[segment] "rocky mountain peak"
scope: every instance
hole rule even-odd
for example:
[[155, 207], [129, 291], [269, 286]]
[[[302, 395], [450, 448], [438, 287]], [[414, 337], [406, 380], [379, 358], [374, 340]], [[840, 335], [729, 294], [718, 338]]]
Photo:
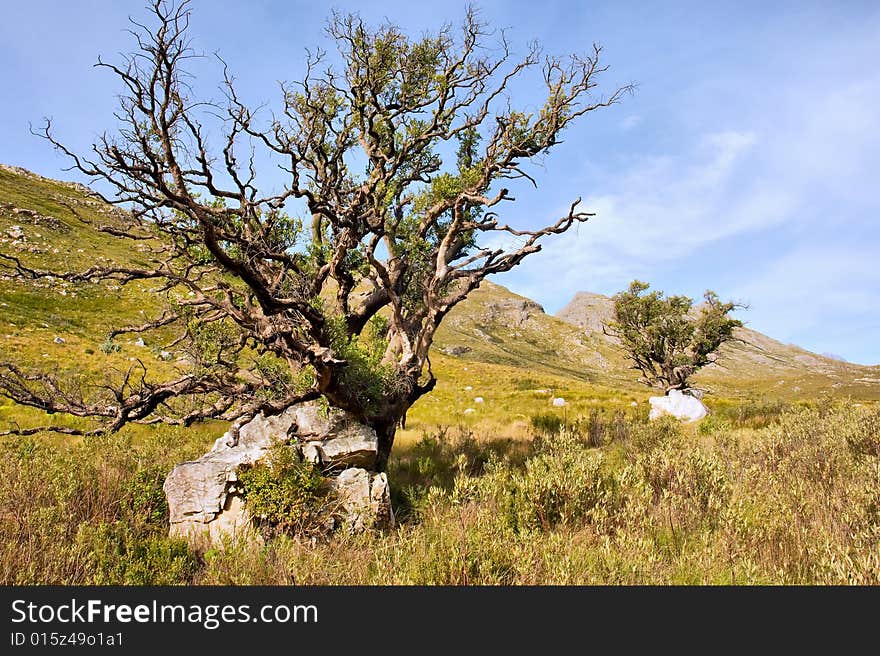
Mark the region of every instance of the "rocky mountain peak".
[[556, 318], [584, 329], [587, 333], [597, 333], [602, 334], [603, 325], [612, 319], [613, 311], [613, 304], [611, 298], [603, 295], [579, 290], [568, 304], [556, 313]]

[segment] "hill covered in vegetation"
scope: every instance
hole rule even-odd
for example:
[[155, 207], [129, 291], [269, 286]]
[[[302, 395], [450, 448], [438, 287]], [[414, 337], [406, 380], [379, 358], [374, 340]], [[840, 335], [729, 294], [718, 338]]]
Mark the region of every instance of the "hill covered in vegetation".
[[[432, 357], [438, 387], [412, 408], [388, 468], [399, 527], [390, 533], [280, 536], [261, 546], [235, 544], [200, 554], [170, 537], [162, 481], [175, 464], [202, 454], [225, 428], [217, 423], [187, 428], [129, 426], [119, 434], [82, 439], [51, 434], [0, 440], [0, 583], [176, 584], [405, 583], [440, 584], [659, 583], [880, 583], [880, 409], [880, 368], [854, 365], [813, 354], [744, 328], [719, 361], [696, 376], [713, 414], [696, 425], [646, 421], [648, 390], [601, 327], [611, 311], [609, 298], [581, 292], [555, 317], [545, 313], [538, 303], [486, 282], [440, 328]], [[115, 328], [159, 316], [165, 300], [145, 283], [126, 286], [46, 280], [16, 281], [3, 270], [9, 259], [0, 262], [0, 360], [54, 371], [83, 385], [98, 385], [139, 361], [160, 372], [184, 365], [161, 342], [145, 343], [130, 333], [107, 339]], [[0, 251], [35, 269], [82, 270], [96, 263], [145, 264], [156, 256], [148, 239], [130, 250], [100, 228], [126, 229], [127, 215], [104, 204], [79, 185], [48, 180], [19, 169], [0, 167]], [[0, 429], [46, 421], [45, 417], [0, 400]], [[55, 414], [51, 421], [77, 422]]]
[[[488, 403], [495, 402], [490, 414], [498, 418], [517, 405], [528, 414], [557, 396], [575, 405], [590, 398], [617, 399], [622, 405], [644, 400], [652, 391], [642, 385], [611, 337], [604, 334], [601, 327], [611, 314], [610, 298], [581, 291], [555, 316], [548, 315], [536, 301], [516, 295], [498, 284], [486, 283], [451, 312], [436, 336], [433, 360], [440, 379], [439, 389], [410, 411], [414, 419], [445, 413], [487, 414]], [[22, 364], [63, 369], [83, 378], [123, 370], [138, 357], [157, 370], [172, 368], [161, 343], [141, 345], [136, 335], [120, 335], [109, 348], [106, 339], [114, 329], [159, 316], [164, 303], [145, 283], [128, 285], [72, 283], [61, 280], [16, 282], [0, 268], [0, 346]], [[5, 166], [0, 169], [0, 247], [31, 268], [60, 271], [86, 269], [93, 264], [143, 265], [158, 257], [149, 241], [135, 247], [95, 228], [126, 229], [127, 215], [95, 198], [84, 186], [46, 179], [23, 170]], [[858, 399], [880, 399], [880, 368], [850, 364], [784, 344], [746, 327], [737, 331], [737, 340], [724, 346], [718, 363], [698, 373], [696, 383], [710, 392], [710, 399], [750, 400], [809, 399], [821, 394]], [[484, 398], [482, 408], [473, 408], [476, 397]]]

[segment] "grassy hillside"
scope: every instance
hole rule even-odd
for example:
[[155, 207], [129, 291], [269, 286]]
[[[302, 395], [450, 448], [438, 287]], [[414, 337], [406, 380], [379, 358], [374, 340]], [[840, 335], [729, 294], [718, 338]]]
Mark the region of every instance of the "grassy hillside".
[[[163, 300], [151, 292], [149, 284], [137, 282], [121, 287], [113, 282], [71, 283], [59, 279], [15, 280], [9, 273], [10, 262], [0, 260], [0, 360], [16, 362], [19, 366], [58, 373], [69, 380], [88, 385], [123, 376], [125, 371], [139, 360], [158, 375], [170, 374], [176, 364], [160, 358], [161, 344], [136, 345], [136, 336], [126, 335], [115, 338], [113, 350], [101, 349], [112, 329], [143, 322], [162, 313]], [[125, 214], [93, 197], [84, 186], [50, 180], [20, 169], [0, 165], [0, 252], [17, 257], [27, 268], [51, 271], [83, 271], [94, 265], [145, 266], [151, 261], [155, 244], [120, 239], [95, 229], [94, 225], [126, 230], [130, 224]], [[0, 427], [12, 422], [24, 426], [46, 424], [46, 415], [15, 406], [0, 398]], [[78, 424], [77, 420], [55, 414], [47, 420], [64, 424]], [[132, 429], [134, 433], [149, 433], [148, 429]]]
[[627, 371], [622, 356], [597, 334], [584, 332], [565, 322], [546, 314], [537, 303], [490, 282], [485, 282], [471, 296], [452, 311], [438, 332], [434, 348], [465, 360], [478, 361], [516, 366], [534, 372], [548, 372], [578, 380], [613, 386], [631, 387], [635, 380]]
[[[37, 363], [45, 359], [60, 366], [67, 360], [76, 360], [76, 366], [95, 371], [105, 370], [108, 364], [118, 366], [134, 355], [143, 355], [143, 351], [127, 348], [113, 358], [101, 353], [99, 348], [112, 328], [134, 322], [158, 309], [156, 300], [144, 286], [133, 285], [125, 290], [114, 284], [73, 284], [58, 279], [17, 282], [3, 270], [10, 263], [0, 263], [0, 295], [2, 347], [24, 362]], [[146, 265], [150, 259], [150, 245], [145, 243], [132, 249], [132, 242], [115, 238], [94, 229], [92, 225], [114, 225], [122, 229], [126, 227], [124, 215], [89, 195], [84, 187], [56, 182], [6, 167], [0, 169], [0, 250], [19, 259], [25, 266], [36, 269], [58, 271], [80, 271], [96, 264]], [[63, 339], [65, 343], [55, 342], [55, 337]]]
[[[388, 466], [398, 527], [393, 532], [358, 535], [283, 536], [259, 547], [237, 543], [202, 554], [167, 536], [168, 516], [161, 484], [173, 465], [202, 453], [225, 428], [217, 423], [190, 428], [129, 427], [117, 435], [76, 440], [52, 435], [0, 440], [0, 584], [437, 584], [880, 583], [880, 407], [880, 368], [846, 365], [743, 329], [742, 342], [726, 346], [720, 364], [700, 374], [713, 415], [696, 425], [646, 421], [649, 394], [600, 326], [610, 311], [608, 298], [581, 292], [558, 317], [549, 316], [534, 302], [488, 282], [451, 313], [439, 332], [432, 359], [439, 385], [412, 408]], [[177, 365], [159, 357], [160, 344], [137, 345], [130, 335], [116, 338], [121, 350], [101, 349], [109, 330], [159, 314], [162, 302], [148, 287], [13, 281], [0, 267], [0, 359], [59, 370], [93, 385], [118, 374], [139, 359], [163, 374]], [[152, 257], [148, 241], [137, 247], [91, 229], [83, 220], [124, 225], [126, 219], [78, 187], [0, 166], [0, 252], [16, 255], [28, 266], [52, 270], [83, 269], [96, 262], [145, 263]], [[0, 428], [46, 422], [47, 418], [0, 401]]]
[[[582, 292], [555, 317], [546, 314], [538, 304], [487, 281], [449, 315], [437, 335], [433, 361], [440, 380], [437, 390], [413, 407], [406, 435], [450, 417], [473, 425], [486, 421], [514, 425], [537, 412], [550, 411], [575, 415], [597, 405], [623, 408], [650, 395], [601, 326], [610, 316], [610, 298]], [[161, 313], [161, 302], [146, 285], [70, 284], [62, 281], [18, 283], [0, 271], [0, 348], [24, 364], [67, 370], [86, 379], [124, 370], [138, 357], [158, 372], [174, 366], [159, 359], [160, 343], [137, 347], [132, 336], [117, 338], [121, 351], [107, 354], [100, 349], [110, 329], [141, 321]], [[33, 268], [82, 270], [95, 263], [146, 264], [152, 259], [151, 243], [116, 239], [95, 229], [88, 224], [126, 226], [125, 214], [96, 200], [83, 186], [49, 180], [18, 169], [3, 166], [0, 170], [0, 247]], [[725, 346], [719, 365], [708, 367], [696, 380], [713, 391], [717, 402], [734, 399], [808, 399], [824, 393], [861, 399], [880, 399], [880, 369], [847, 364], [780, 343], [747, 328], [738, 332], [742, 341]], [[569, 403], [566, 410], [550, 410], [550, 399], [561, 396]], [[20, 411], [0, 405], [0, 420]]]

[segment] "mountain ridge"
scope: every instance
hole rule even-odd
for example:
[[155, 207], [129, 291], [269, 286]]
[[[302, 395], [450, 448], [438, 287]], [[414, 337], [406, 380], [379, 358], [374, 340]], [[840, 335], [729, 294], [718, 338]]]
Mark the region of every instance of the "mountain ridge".
[[[611, 319], [613, 315], [613, 298], [602, 294], [588, 291], [577, 291], [569, 302], [553, 315], [562, 320], [592, 331], [602, 332], [602, 325]], [[736, 329], [735, 334], [744, 341], [769, 342], [777, 349], [793, 349], [800, 353], [827, 361], [840, 362], [860, 367], [877, 368], [880, 364], [868, 364], [852, 362], [840, 356], [829, 353], [817, 353], [797, 344], [783, 342], [746, 325], [742, 328]]]
[[[609, 383], [634, 384], [640, 381], [613, 338], [603, 333], [602, 325], [612, 317], [612, 298], [594, 292], [580, 291], [555, 316], [537, 311], [538, 303], [489, 281], [450, 314], [448, 330], [438, 330], [438, 346], [446, 353], [466, 358], [509, 364], [511, 360], [503, 354], [544, 353], [538, 364], [532, 356], [523, 360], [533, 366], [575, 371], [573, 376], [596, 383], [605, 377]], [[786, 397], [802, 397], [824, 393], [871, 398], [880, 397], [880, 366], [850, 363], [811, 352], [799, 346], [787, 344], [744, 326], [735, 330], [735, 340], [722, 346], [717, 363], [707, 366], [694, 377], [695, 384], [736, 396], [767, 395]], [[560, 367], [559, 361], [574, 363]], [[532, 312], [524, 311], [525, 306], [532, 307]]]

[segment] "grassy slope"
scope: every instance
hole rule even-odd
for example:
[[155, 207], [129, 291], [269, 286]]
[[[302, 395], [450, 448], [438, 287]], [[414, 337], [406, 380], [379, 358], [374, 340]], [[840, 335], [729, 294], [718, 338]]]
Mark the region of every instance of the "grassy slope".
[[[15, 353], [17, 359], [34, 364], [47, 356], [52, 363], [75, 359], [77, 366], [97, 371], [103, 370], [108, 363], [106, 356], [97, 353], [108, 332], [112, 327], [135, 321], [158, 310], [155, 298], [136, 285], [123, 290], [112, 284], [70, 284], [59, 280], [19, 283], [4, 275], [0, 268], [0, 303], [2, 308], [3, 348]], [[89, 197], [79, 188], [0, 169], [0, 248], [6, 253], [19, 257], [26, 266], [49, 270], [83, 270], [96, 264], [144, 265], [150, 254], [129, 248], [133, 242], [120, 240], [95, 230], [74, 215], [74, 211], [84, 220], [102, 224], [118, 221], [103, 204]], [[109, 361], [119, 366], [132, 355], [144, 353], [123, 347], [123, 352]], [[15, 241], [9, 236], [13, 226], [19, 226], [25, 236]], [[66, 344], [53, 343], [54, 336], [62, 337]], [[22, 209], [38, 212], [39, 216], [19, 211]]]
[[[544, 313], [539, 305], [488, 281], [451, 313], [439, 331], [432, 361], [440, 382], [436, 390], [413, 408], [401, 440], [405, 442], [441, 423], [459, 423], [486, 432], [519, 434], [533, 414], [550, 412], [574, 417], [598, 406], [625, 409], [634, 401], [643, 403], [652, 392], [637, 383], [635, 374], [599, 327], [609, 310], [607, 297], [581, 293], [557, 318]], [[162, 304], [144, 284], [121, 289], [113, 285], [18, 283], [0, 274], [0, 354], [23, 364], [74, 371], [87, 380], [98, 380], [128, 367], [136, 357], [153, 369], [167, 374], [172, 366], [157, 359], [159, 345], [135, 346], [131, 336], [116, 338], [123, 350], [109, 355], [99, 349], [109, 329], [159, 314]], [[150, 259], [149, 246], [110, 237], [87, 226], [79, 217], [99, 224], [122, 220], [115, 211], [89, 196], [86, 189], [4, 167], [0, 169], [0, 249], [20, 256], [27, 265], [49, 269], [83, 269], [94, 263], [144, 264]], [[714, 401], [722, 404], [737, 398], [761, 400], [808, 398], [823, 392], [863, 399], [880, 399], [879, 368], [860, 367], [823, 358], [745, 330], [746, 343], [726, 347], [722, 366], [700, 374], [700, 381], [718, 392]], [[35, 420], [34, 415], [0, 404], [0, 422]], [[25, 237], [16, 241], [9, 236], [13, 224], [22, 227]], [[552, 408], [550, 400], [559, 395], [567, 400], [566, 408]], [[55, 336], [64, 338], [65, 344], [54, 343]]]
[[[345, 536], [317, 543], [279, 538], [256, 550], [251, 544], [199, 556], [168, 536], [162, 481], [173, 464], [201, 453], [223, 428], [217, 424], [190, 430], [140, 427], [115, 436], [84, 440], [6, 440], [0, 475], [0, 583], [176, 584], [296, 584], [799, 583], [877, 583], [880, 579], [880, 499], [876, 409], [827, 404], [764, 416], [743, 413], [742, 398], [779, 399], [825, 391], [877, 399], [875, 386], [858, 384], [856, 378], [880, 378], [876, 369], [843, 365], [750, 334], [765, 350], [729, 353], [729, 370], [702, 374], [719, 382], [710, 405], [739, 407], [740, 414], [722, 411], [697, 425], [644, 421], [648, 389], [638, 385], [618, 352], [600, 335], [545, 314], [533, 303], [489, 282], [452, 313], [440, 332], [432, 360], [439, 386], [413, 408], [389, 469], [400, 526], [395, 532]], [[146, 287], [121, 290], [99, 285], [19, 285], [0, 272], [0, 359], [73, 370], [94, 383], [140, 358], [157, 370], [173, 367], [128, 337], [118, 338], [122, 351], [105, 355], [100, 348], [108, 329], [160, 311], [160, 302]], [[103, 258], [124, 263], [146, 258], [148, 254], [85, 227], [61, 201], [89, 219], [110, 219], [81, 189], [0, 169], [0, 248], [43, 268], [83, 268]], [[534, 416], [550, 414], [578, 422], [573, 429], [544, 433], [529, 427]], [[0, 403], [0, 425], [46, 419]], [[16, 244], [6, 235], [13, 225], [22, 226], [26, 239]], [[55, 220], [37, 219], [14, 208], [26, 208]], [[551, 397], [564, 396], [568, 406], [552, 408]], [[625, 421], [609, 415], [611, 409], [627, 411]]]
[[[87, 385], [120, 376], [139, 359], [157, 376], [173, 373], [174, 364], [163, 362], [158, 356], [160, 344], [135, 345], [136, 336], [126, 335], [115, 338], [120, 350], [114, 353], [103, 353], [101, 347], [111, 329], [142, 322], [161, 313], [163, 300], [150, 293], [149, 283], [134, 283], [123, 288], [113, 283], [68, 283], [61, 280], [15, 282], [0, 265], [0, 361], [10, 360], [21, 366], [62, 373], [67, 377], [74, 376]], [[84, 187], [50, 180], [9, 167], [0, 167], [0, 251], [17, 257], [29, 268], [57, 271], [80, 271], [96, 264], [147, 265], [150, 259], [149, 245], [116, 238], [96, 230], [85, 222], [97, 225], [120, 224], [125, 220], [114, 209], [90, 196]], [[0, 427], [12, 421], [25, 425], [42, 424], [48, 419], [44, 415], [14, 406], [0, 398]], [[76, 420], [55, 415], [50, 420], [69, 424]], [[19, 232], [12, 226], [17, 226], [24, 236], [18, 240], [11, 237]], [[56, 344], [56, 336], [65, 341]]]

